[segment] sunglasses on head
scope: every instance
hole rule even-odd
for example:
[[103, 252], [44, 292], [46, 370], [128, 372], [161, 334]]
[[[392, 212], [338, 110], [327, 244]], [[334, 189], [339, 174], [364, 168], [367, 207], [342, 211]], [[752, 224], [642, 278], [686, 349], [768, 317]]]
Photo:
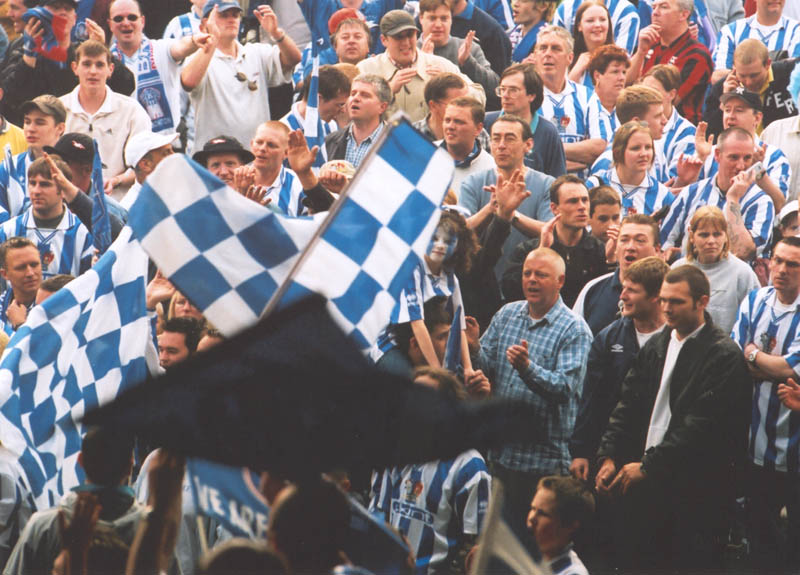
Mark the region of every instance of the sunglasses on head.
[[126, 19], [130, 22], [134, 22], [138, 20], [140, 16], [136, 14], [129, 14], [125, 15], [119, 15], [112, 17], [112, 21], [116, 23], [121, 23]]

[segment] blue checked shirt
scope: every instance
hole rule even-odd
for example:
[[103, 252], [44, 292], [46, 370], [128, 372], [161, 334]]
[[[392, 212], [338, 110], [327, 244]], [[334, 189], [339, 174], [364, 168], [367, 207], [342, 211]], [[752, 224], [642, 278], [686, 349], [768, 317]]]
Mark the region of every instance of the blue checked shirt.
[[348, 128], [346, 152], [345, 153], [345, 160], [349, 162], [356, 168], [360, 165], [373, 143], [381, 133], [384, 127], [384, 123], [382, 121], [375, 130], [359, 144], [356, 144], [353, 134], [353, 129], [352, 125]]
[[[683, 189], [673, 202], [669, 211], [661, 226], [661, 248], [678, 247], [684, 252], [685, 233], [695, 211], [700, 207], [710, 205], [724, 209], [726, 197], [716, 184], [716, 176], [697, 182]], [[756, 246], [757, 255], [760, 256], [767, 245], [771, 236], [775, 213], [773, 202], [765, 192], [753, 184], [739, 201], [745, 226], [750, 233]]]
[[757, 15], [737, 20], [727, 25], [721, 29], [713, 56], [715, 69], [732, 69], [735, 48], [745, 39], [754, 38], [762, 42], [769, 51], [787, 50], [790, 57], [800, 56], [800, 23], [790, 18], [783, 16], [775, 27], [762, 27], [757, 21]]
[[[782, 404], [777, 394], [777, 382], [764, 380], [755, 383], [753, 399], [749, 449], [750, 458], [754, 463], [767, 469], [797, 474], [800, 470], [800, 412], [794, 412]], [[741, 303], [736, 323], [730, 336], [743, 349], [751, 342], [766, 353], [782, 356], [796, 374], [800, 374], [800, 340], [797, 336], [800, 322], [800, 297], [787, 309], [775, 309], [778, 302], [774, 287], [768, 286], [751, 292]]]
[[[533, 445], [510, 444], [501, 449], [490, 451], [489, 459], [509, 469], [540, 474], [567, 474], [571, 459], [568, 450], [568, 441], [572, 432], [577, 413], [592, 335], [587, 323], [570, 310], [560, 298], [543, 318], [536, 320], [530, 316], [527, 301], [510, 302], [499, 310], [481, 339], [479, 365], [492, 383], [494, 396], [523, 401], [535, 407], [546, 429], [545, 436]], [[506, 358], [506, 350], [512, 345], [519, 344], [522, 339], [528, 342], [530, 364], [521, 376]]]
[[[626, 50], [630, 55], [636, 47], [639, 32], [640, 20], [636, 7], [627, 0], [605, 0], [605, 4], [611, 16], [611, 21], [615, 43]], [[553, 19], [553, 24], [564, 28], [572, 34], [574, 27], [575, 16], [582, 0], [564, 0], [558, 8]]]

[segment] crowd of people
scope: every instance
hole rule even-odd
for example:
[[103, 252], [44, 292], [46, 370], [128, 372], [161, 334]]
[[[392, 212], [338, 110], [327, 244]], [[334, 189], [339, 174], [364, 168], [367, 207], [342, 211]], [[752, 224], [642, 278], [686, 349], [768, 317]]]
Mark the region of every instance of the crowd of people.
[[[482, 453], [472, 449], [452, 459], [372, 470], [371, 477], [341, 469], [297, 483], [263, 473], [260, 489], [271, 510], [266, 541], [242, 541], [194, 510], [181, 456], [94, 428], [83, 439], [80, 460], [87, 479], [52, 509], [35, 509], [17, 455], [0, 446], [0, 561], [6, 573], [369, 573], [343, 554], [350, 513], [346, 491], [401, 535], [410, 549], [408, 573], [465, 573], [474, 562], [495, 480], [503, 484], [503, 518], [518, 539], [557, 574], [748, 568], [792, 571], [800, 565], [800, 130], [800, 2], [779, 0], [307, 0], [285, 3], [194, 0], [170, 21], [160, 38], [145, 36], [146, 14], [138, 0], [7, 0], [11, 27], [0, 65], [0, 277], [0, 345], [24, 325], [30, 310], [92, 267], [95, 260], [91, 190], [98, 182], [94, 156], [100, 154], [111, 236], [118, 236], [148, 175], [171, 153], [184, 153], [243, 196], [290, 219], [327, 211], [400, 113], [453, 160], [454, 173], [435, 232], [368, 355], [378, 366], [459, 402], [499, 398], [528, 404], [541, 426], [542, 436]], [[226, 339], [161, 271], [152, 269], [146, 293], [163, 373]], [[318, 117], [323, 145], [306, 142], [304, 132]]]

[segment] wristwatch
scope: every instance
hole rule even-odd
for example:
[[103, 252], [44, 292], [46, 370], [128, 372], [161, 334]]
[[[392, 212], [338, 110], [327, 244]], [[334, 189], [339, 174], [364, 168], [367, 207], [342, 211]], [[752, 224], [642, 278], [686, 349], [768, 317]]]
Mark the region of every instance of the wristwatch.
[[747, 359], [750, 364], [755, 365], [756, 361], [757, 354], [759, 353], [759, 349], [755, 349], [749, 353]]

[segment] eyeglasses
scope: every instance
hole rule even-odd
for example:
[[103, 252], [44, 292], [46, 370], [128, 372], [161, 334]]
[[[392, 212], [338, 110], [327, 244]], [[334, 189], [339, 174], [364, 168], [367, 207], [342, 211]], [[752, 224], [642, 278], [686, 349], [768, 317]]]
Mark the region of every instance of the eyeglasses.
[[256, 91], [258, 88], [257, 82], [254, 80], [249, 80], [245, 74], [240, 71], [236, 71], [235, 77], [238, 81], [247, 83], [247, 86], [250, 91]]
[[130, 22], [135, 22], [141, 17], [136, 14], [128, 14], [126, 15], [119, 15], [112, 17], [112, 21], [116, 23], [121, 23], [126, 19]]
[[522, 91], [521, 88], [516, 87], [512, 86], [497, 86], [494, 93], [498, 96], [502, 96], [505, 92], [510, 96], [516, 96]]

